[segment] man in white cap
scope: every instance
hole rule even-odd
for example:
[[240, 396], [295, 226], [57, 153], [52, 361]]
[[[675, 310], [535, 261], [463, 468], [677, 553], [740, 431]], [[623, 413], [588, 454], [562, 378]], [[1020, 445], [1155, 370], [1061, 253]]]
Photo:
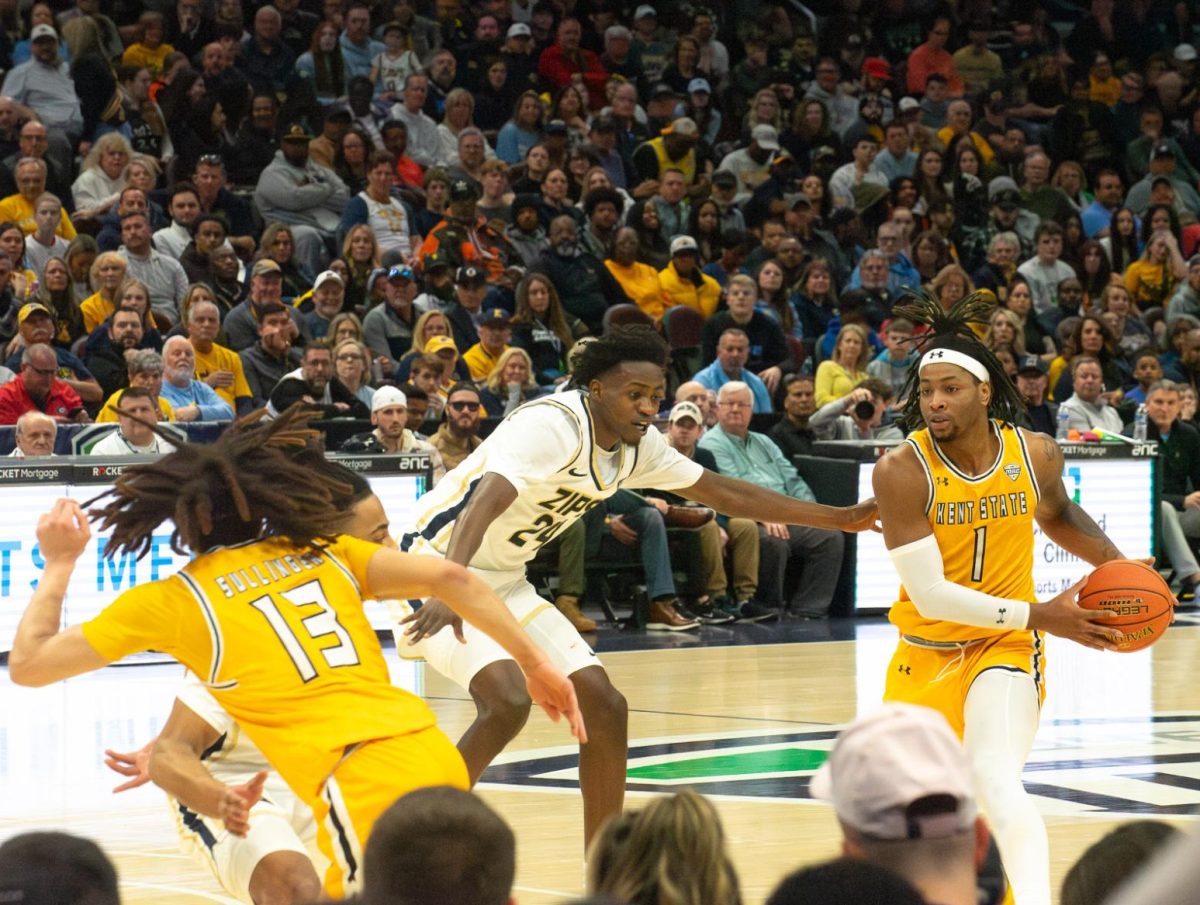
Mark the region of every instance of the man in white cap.
[[64, 133], [72, 144], [76, 144], [82, 135], [83, 121], [80, 102], [66, 64], [60, 59], [58, 35], [51, 25], [41, 24], [34, 27], [30, 34], [31, 59], [11, 69], [3, 81], [3, 94], [28, 109], [17, 111], [25, 118], [36, 118], [49, 128]]
[[446, 472], [443, 460], [438, 450], [425, 438], [407, 429], [408, 403], [405, 393], [395, 386], [383, 386], [376, 390], [372, 399], [370, 419], [375, 430], [353, 436], [341, 445], [340, 452], [360, 454], [392, 454], [415, 453], [429, 456], [432, 469], [432, 481], [435, 485]]
[[719, 170], [732, 172], [737, 177], [738, 185], [735, 203], [742, 204], [749, 200], [754, 190], [769, 178], [771, 158], [780, 148], [778, 133], [775, 127], [768, 124], [759, 124], [752, 129], [750, 145], [728, 153], [721, 161]]
[[632, 50], [637, 56], [642, 67], [643, 77], [652, 84], [659, 81], [668, 61], [669, 44], [663, 40], [659, 32], [656, 7], [649, 4], [642, 4], [635, 9], [632, 24], [633, 39]]
[[968, 757], [943, 716], [933, 709], [894, 702], [855, 721], [840, 733], [828, 760], [812, 778], [812, 796], [831, 801], [843, 831], [843, 854], [881, 865], [908, 880], [928, 902], [944, 905], [977, 905], [977, 878], [988, 853], [989, 832], [983, 817], [979, 816]]
[[319, 274], [313, 284], [312, 297], [313, 308], [303, 317], [312, 338], [319, 338], [327, 335], [330, 323], [335, 316], [343, 310], [345, 291], [344, 279], [335, 271], [327, 270]]

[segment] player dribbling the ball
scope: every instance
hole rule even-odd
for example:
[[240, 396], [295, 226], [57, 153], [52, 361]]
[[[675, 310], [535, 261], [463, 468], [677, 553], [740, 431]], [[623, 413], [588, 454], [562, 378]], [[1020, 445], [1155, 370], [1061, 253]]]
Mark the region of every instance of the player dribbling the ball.
[[1019, 905], [1051, 905], [1046, 827], [1021, 782], [1022, 769], [1036, 733], [1044, 690], [1044, 632], [1094, 648], [1113, 650], [1122, 633], [1107, 624], [1108, 616], [1081, 608], [1074, 602], [1083, 580], [1045, 603], [1037, 603], [1033, 578], [1034, 520], [1056, 544], [1095, 566], [1122, 555], [1089, 515], [1070, 499], [1061, 483], [1063, 456], [1053, 438], [1015, 426], [1023, 405], [999, 362], [973, 335], [970, 323], [983, 323], [991, 306], [976, 293], [958, 302], [947, 315], [934, 300], [919, 295], [894, 313], [933, 328], [901, 396], [909, 399], [906, 418], [915, 429], [905, 442], [881, 460], [873, 476], [885, 541], [903, 586], [888, 616], [901, 635], [887, 675], [885, 699], [925, 705], [943, 713], [962, 738], [971, 761], [977, 792], [986, 810]]

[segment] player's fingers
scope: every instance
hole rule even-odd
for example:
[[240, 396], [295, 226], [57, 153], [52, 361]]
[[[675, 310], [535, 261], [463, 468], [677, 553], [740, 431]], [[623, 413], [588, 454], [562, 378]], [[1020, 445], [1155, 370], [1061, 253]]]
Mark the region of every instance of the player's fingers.
[[465, 644], [466, 642], [463, 623], [460, 618], [452, 623], [454, 635], [459, 643]]

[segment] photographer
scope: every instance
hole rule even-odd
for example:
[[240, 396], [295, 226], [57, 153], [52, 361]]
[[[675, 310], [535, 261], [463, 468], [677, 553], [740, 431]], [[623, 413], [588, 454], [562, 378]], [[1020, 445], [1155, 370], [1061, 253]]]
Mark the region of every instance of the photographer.
[[869, 378], [859, 383], [848, 395], [828, 403], [810, 417], [809, 426], [820, 440], [904, 440], [904, 434], [895, 423], [882, 423], [889, 412], [889, 405], [894, 396], [890, 383], [874, 378]]

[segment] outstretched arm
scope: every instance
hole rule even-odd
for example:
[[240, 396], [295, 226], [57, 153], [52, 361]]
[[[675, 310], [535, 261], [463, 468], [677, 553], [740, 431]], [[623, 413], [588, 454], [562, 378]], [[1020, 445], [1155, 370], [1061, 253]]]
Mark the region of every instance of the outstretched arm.
[[109, 662], [88, 643], [78, 625], [61, 630], [63, 600], [76, 562], [90, 539], [90, 529], [86, 515], [77, 501], [63, 498], [57, 501], [51, 511], [40, 517], [36, 533], [45, 565], [36, 589], [17, 629], [9, 656], [9, 674], [15, 685], [42, 686], [103, 667]]
[[834, 507], [795, 499], [748, 482], [706, 470], [695, 484], [677, 491], [682, 495], [708, 506], [725, 515], [746, 518], [762, 522], [778, 522], [826, 529], [854, 532], [872, 529], [876, 519], [876, 508], [874, 498], [848, 507]]
[[1035, 513], [1036, 519], [1048, 537], [1068, 551], [1095, 566], [1113, 559], [1122, 558], [1122, 554], [1091, 517], [1068, 496], [1062, 481], [1064, 462], [1061, 449], [1051, 437], [1025, 432], [1032, 457], [1041, 494]]
[[531, 698], [555, 721], [565, 716], [573, 734], [584, 744], [587, 737], [572, 683], [525, 632], [504, 603], [484, 582], [461, 565], [438, 557], [407, 554], [381, 547], [370, 558], [367, 568], [368, 587], [377, 599], [411, 599], [436, 595], [453, 611], [491, 637], [511, 655], [525, 675]]
[[152, 781], [193, 811], [222, 821], [230, 833], [244, 837], [249, 828], [249, 812], [260, 796], [267, 771], [260, 771], [247, 784], [228, 785], [214, 778], [204, 766], [200, 756], [219, 739], [218, 731], [176, 698], [169, 717], [150, 754], [149, 773]]

